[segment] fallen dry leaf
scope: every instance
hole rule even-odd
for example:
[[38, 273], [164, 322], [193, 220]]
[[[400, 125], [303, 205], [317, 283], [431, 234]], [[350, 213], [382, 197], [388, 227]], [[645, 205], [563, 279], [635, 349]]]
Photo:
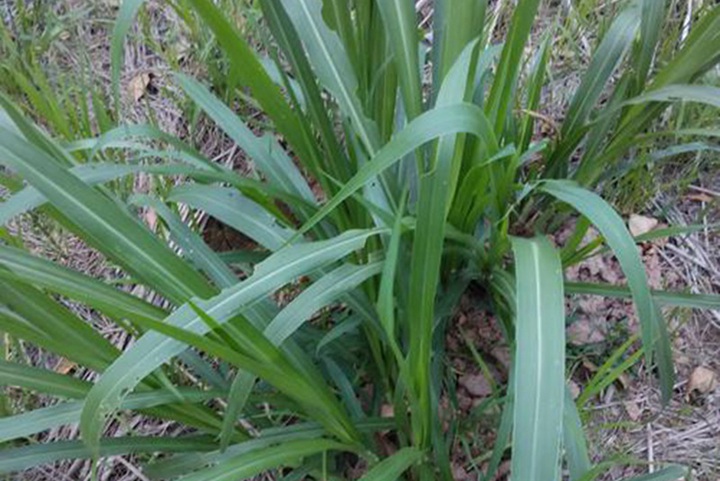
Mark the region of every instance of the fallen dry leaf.
[[497, 346], [492, 348], [491, 353], [492, 355], [505, 370], [509, 372], [511, 364], [511, 355], [509, 347]]
[[629, 388], [631, 383], [630, 378], [626, 373], [623, 373], [618, 376], [617, 380], [623, 389], [626, 390]]
[[146, 222], [149, 227], [154, 232], [157, 225], [157, 216], [156, 212], [152, 209], [150, 208], [149, 207], [144, 216]]
[[451, 466], [452, 473], [454, 481], [466, 481], [471, 479], [468, 474], [466, 470], [460, 465], [453, 462]]
[[624, 407], [629, 417], [633, 421], [637, 421], [641, 418], [643, 410], [636, 402], [632, 400], [627, 401], [623, 402]]
[[128, 91], [131, 96], [135, 102], [139, 101], [146, 93], [151, 82], [151, 75], [148, 73], [141, 73], [132, 78], [128, 86]]
[[586, 359], [583, 359], [582, 363], [584, 368], [588, 370], [589, 372], [594, 373], [598, 371], [599, 369], [597, 365]]
[[714, 198], [707, 194], [702, 193], [698, 194], [689, 194], [685, 196], [686, 199], [697, 202], [705, 203], [709, 203], [713, 202]]
[[576, 400], [579, 396], [581, 392], [581, 389], [579, 385], [574, 381], [570, 380], [568, 383], [568, 386], [573, 399], [574, 400]]
[[189, 41], [182, 35], [175, 44], [175, 49], [177, 60], [180, 62], [182, 62], [188, 58], [191, 51], [191, 45]]
[[593, 322], [589, 319], [585, 318], [586, 319], [580, 319], [572, 323], [567, 329], [567, 336], [570, 343], [576, 346], [599, 343], [604, 341], [606, 336], [603, 327]]
[[706, 394], [714, 390], [717, 385], [717, 376], [715, 372], [705, 367], [701, 366], [695, 369], [691, 375], [688, 386], [688, 393], [697, 392], [702, 394]]
[[679, 353], [674, 356], [674, 360], [677, 365], [690, 366], [691, 362], [690, 358], [684, 354], [680, 353]]
[[663, 268], [660, 257], [656, 250], [654, 248], [646, 254], [643, 259], [650, 287], [654, 289], [663, 289]]
[[467, 390], [469, 394], [475, 397], [485, 397], [490, 395], [492, 391], [490, 384], [484, 375], [479, 374], [477, 375], [466, 375], [459, 378], [458, 383]]
[[632, 235], [635, 237], [645, 234], [655, 229], [659, 222], [657, 219], [649, 217], [634, 214], [630, 216], [628, 224], [629, 229]]
[[66, 358], [61, 358], [55, 367], [54, 371], [60, 374], [66, 375], [78, 365]]

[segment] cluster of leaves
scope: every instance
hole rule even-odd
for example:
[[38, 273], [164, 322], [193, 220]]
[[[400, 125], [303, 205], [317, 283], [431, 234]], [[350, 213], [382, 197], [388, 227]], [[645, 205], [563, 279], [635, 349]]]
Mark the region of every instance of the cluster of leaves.
[[[663, 66], [653, 63], [668, 5], [662, 0], [630, 0], [612, 21], [573, 96], [556, 138], [537, 139], [534, 135], [553, 37], [547, 35], [528, 60], [525, 51], [541, 1], [519, 0], [501, 46], [485, 28], [486, 0], [436, 0], [431, 49], [419, 37], [415, 8], [408, 0], [259, 0], [263, 18], [272, 35], [274, 67], [263, 61], [212, 0], [184, 0], [173, 5], [212, 31], [239, 85], [272, 122], [275, 131], [259, 137], [202, 83], [178, 73], [176, 83], [251, 158], [263, 179], [243, 177], [210, 161], [182, 142], [150, 126], [119, 126], [98, 138], [63, 146], [30, 122], [9, 99], [1, 95], [0, 162], [27, 184], [0, 206], [2, 222], [33, 208], [42, 208], [122, 268], [129, 282], [145, 285], [169, 303], [168, 310], [8, 245], [0, 246], [0, 329], [100, 374], [95, 384], [15, 362], [0, 362], [0, 382], [70, 400], [59, 404], [0, 420], [2, 442], [17, 440], [56, 426], [79, 421], [83, 440], [14, 447], [0, 451], [0, 471], [8, 472], [59, 459], [145, 452], [174, 454], [145, 468], [150, 476], [198, 481], [242, 479], [281, 466], [294, 468], [288, 478], [342, 479], [349, 452], [370, 466], [363, 479], [452, 479], [450, 457], [455, 431], [442, 426], [438, 403], [453, 380], [444, 375], [446, 326], [456, 303], [471, 282], [481, 285], [513, 351], [511, 378], [500, 402], [503, 413], [484, 479], [492, 479], [510, 444], [513, 479], [560, 479], [563, 457], [572, 480], [593, 480], [605, 465], [591, 466], [576, 405], [566, 393], [564, 294], [585, 293], [632, 297], [641, 321], [643, 349], [648, 365], [656, 365], [664, 400], [672, 395], [673, 373], [669, 335], [657, 303], [718, 307], [718, 297], [650, 292], [636, 244], [616, 212], [591, 189], [623, 174], [626, 163], [634, 161], [642, 137], [672, 103], [683, 100], [719, 106], [720, 90], [695, 83], [720, 60], [720, 7], [701, 12], [687, 40]], [[200, 434], [173, 438], [103, 438], [107, 418], [123, 408], [183, 423]], [[179, 217], [181, 204], [202, 211], [254, 240], [257, 249], [215, 254]], [[627, 278], [627, 287], [564, 283], [562, 271], [605, 245], [614, 251]], [[54, 299], [54, 293], [78, 301], [110, 318], [139, 339], [123, 353]], [[160, 195], [120, 199], [101, 184], [140, 172], [162, 177], [181, 176], [188, 181]], [[121, 7], [113, 41], [114, 76], [117, 83], [123, 41], [143, 0], [128, 0]], [[571, 240], [560, 252], [544, 237], [575, 210], [582, 217]], [[172, 244], [154, 234], [136, 218], [136, 207], [151, 207], [169, 230]], [[273, 301], [273, 293], [303, 277], [311, 283], [281, 310]], [[104, 151], [125, 151], [132, 160], [119, 165], [94, 160]], [[392, 431], [398, 450], [389, 456], [372, 434]], [[603, 235], [597, 243], [583, 247], [582, 240], [591, 224]], [[683, 471], [673, 467], [656, 472], [652, 479], [676, 479]], [[335, 305], [321, 324], [308, 322], [317, 311]], [[315, 181], [327, 200], [320, 204], [308, 180]], [[382, 407], [393, 406], [393, 417], [381, 417]], [[510, 234], [537, 233], [535, 239]]]

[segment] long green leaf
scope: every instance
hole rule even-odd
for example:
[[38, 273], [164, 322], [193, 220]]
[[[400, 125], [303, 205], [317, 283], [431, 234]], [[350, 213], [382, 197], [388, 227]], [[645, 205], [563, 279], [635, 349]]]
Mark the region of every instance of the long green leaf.
[[[430, 429], [432, 425], [432, 414], [430, 388], [430, 371], [432, 350], [433, 328], [435, 321], [435, 298], [438, 291], [447, 213], [454, 193], [450, 191], [457, 183], [455, 176], [459, 174], [464, 137], [450, 134], [439, 140], [429, 171], [421, 174], [416, 231], [412, 248], [408, 308], [408, 317], [414, 321], [409, 325], [410, 339], [409, 366], [421, 412], [416, 414], [422, 428], [415, 431], [416, 443], [427, 448], [431, 442]], [[438, 107], [460, 103], [471, 95], [470, 84], [475, 44], [471, 43], [460, 56], [446, 78], [436, 100]], [[481, 116], [487, 132], [491, 132], [491, 124]], [[492, 153], [496, 146], [485, 144], [485, 150]]]
[[348, 447], [333, 441], [323, 439], [290, 441], [277, 446], [252, 451], [235, 457], [211, 467], [190, 475], [182, 477], [182, 481], [234, 481], [240, 479], [247, 479], [268, 470], [284, 464], [293, 465], [307, 456], [332, 450], [344, 450]]
[[[73, 167], [69, 171], [89, 185], [111, 181], [138, 172], [167, 176], [185, 176], [204, 183], [222, 182], [231, 184], [267, 208], [278, 210], [272, 203], [274, 198], [295, 206], [304, 212], [314, 211], [313, 203], [302, 198], [257, 180], [243, 177], [227, 169], [209, 169], [195, 165], [188, 165], [185, 160], [195, 158], [190, 154], [176, 151], [154, 150], [133, 146], [132, 150], [138, 154], [138, 160], [145, 158], [166, 158], [179, 161], [184, 163], [122, 165], [106, 163], [94, 163]], [[0, 205], [0, 219], [6, 221], [15, 216], [40, 206], [48, 200], [35, 187], [26, 187]]]
[[635, 477], [627, 479], [626, 481], [676, 481], [685, 478], [688, 474], [688, 469], [678, 466], [671, 466], [649, 474]]
[[119, 113], [120, 97], [120, 75], [122, 66], [124, 42], [136, 15], [141, 6], [145, 3], [145, 0], [123, 0], [113, 30], [110, 47], [111, 65], [111, 79], [113, 91], [115, 99], [115, 103]]
[[89, 459], [97, 455], [104, 456], [110, 456], [145, 453], [173, 453], [209, 451], [215, 449], [212, 436], [198, 436], [174, 438], [167, 437], [155, 438], [128, 436], [129, 437], [103, 439], [98, 452], [94, 453], [80, 441], [64, 441], [0, 450], [0, 473], [5, 474], [28, 469], [40, 465], [47, 464], [66, 459]]
[[496, 475], [505, 453], [509, 446], [513, 425], [514, 404], [515, 402], [512, 392], [514, 384], [514, 369], [511, 369], [508, 386], [508, 389], [496, 433], [496, 437], [486, 471], [481, 481], [491, 481], [496, 479]]
[[279, 224], [276, 218], [270, 214], [261, 206], [244, 196], [235, 189], [214, 186], [192, 185], [185, 185], [174, 189], [167, 199], [174, 202], [181, 202], [202, 210], [221, 221], [225, 224], [236, 229], [270, 250], [274, 251], [279, 249], [293, 237], [293, 231]]
[[101, 371], [117, 357], [119, 351], [90, 325], [39, 290], [21, 282], [12, 282], [0, 281], [0, 304], [23, 318], [31, 328], [40, 333], [40, 337], [25, 340], [37, 343], [40, 347], [50, 347], [52, 351], [80, 364], [95, 370]]
[[379, 147], [380, 140], [376, 125], [365, 115], [361, 103], [356, 94], [358, 87], [358, 81], [343, 45], [335, 33], [328, 28], [323, 19], [322, 4], [319, 0], [282, 0], [283, 5], [305, 46], [310, 61], [320, 82], [333, 94], [343, 112], [350, 120], [364, 147], [371, 156], [375, 154]]
[[400, 478], [403, 473], [412, 466], [417, 463], [423, 458], [423, 452], [416, 448], [410, 447], [404, 448], [379, 463], [360, 479], [360, 481], [395, 481]]
[[512, 243], [516, 261], [515, 265], [517, 286], [516, 329], [514, 397], [515, 395], [512, 448], [512, 479], [527, 480], [560, 480], [560, 453], [563, 430], [563, 406], [565, 398], [565, 321], [562, 268], [559, 255], [547, 239], [539, 237], [534, 239], [513, 238]]
[[648, 75], [650, 72], [654, 56], [658, 43], [662, 36], [666, 11], [668, 4], [667, 0], [643, 0], [640, 32], [640, 37], [637, 43], [634, 58], [637, 82], [638, 87], [645, 85]]
[[[0, 443], [32, 435], [50, 429], [79, 422], [83, 405], [81, 401], [62, 403], [28, 412], [10, 417], [0, 418]], [[129, 395], [120, 407], [122, 409], [138, 410], [173, 403], [198, 403], [207, 401], [225, 394], [221, 391], [188, 391], [184, 392], [153, 392], [134, 394]]]
[[414, 5], [410, 2], [402, 0], [389, 0], [377, 2], [389, 37], [391, 46], [399, 72], [401, 90], [404, 98], [404, 108], [409, 120], [413, 119], [421, 113], [422, 105], [421, 77], [418, 59], [418, 43], [416, 23], [416, 16]]
[[[170, 200], [179, 201], [203, 210], [209, 214], [253, 239], [265, 248], [275, 251], [281, 248], [300, 235], [295, 232], [279, 224], [276, 219], [260, 206], [241, 195], [236, 191], [216, 187], [196, 186], [182, 186], [171, 192]], [[375, 318], [372, 308], [361, 294], [356, 292], [352, 292], [343, 300], [349, 303], [352, 308], [363, 315], [366, 320], [371, 320]]]
[[[241, 196], [235, 190], [219, 188], [187, 186], [184, 198], [181, 191], [179, 200], [200, 199], [202, 207], [209, 209], [211, 214], [216, 214], [219, 210], [221, 219], [228, 215], [231, 221], [227, 224], [238, 228], [244, 232], [254, 232], [247, 229], [248, 225], [254, 226], [258, 221], [263, 233], [264, 224], [273, 225], [275, 220], [257, 205]], [[179, 221], [173, 213], [162, 203], [147, 199], [164, 219], [171, 221], [170, 227], [180, 245], [196, 263], [210, 275], [221, 288], [229, 288], [237, 282], [236, 276], [212, 250], [195, 234]], [[238, 372], [231, 385], [220, 437], [221, 449], [226, 449], [235, 434], [235, 422], [237, 417], [247, 400], [256, 380], [254, 375], [244, 372]], [[278, 249], [289, 235], [282, 236], [282, 230], [258, 236], [249, 235], [262, 243], [266, 242]], [[235, 341], [243, 337], [233, 328], [228, 332]], [[255, 324], [257, 328], [265, 328], [267, 323]], [[209, 204], [213, 199], [217, 201], [216, 205]], [[240, 224], [236, 223], [239, 217]], [[234, 202], [228, 203], [232, 198]]]
[[42, 393], [72, 399], [79, 399], [85, 396], [92, 386], [91, 383], [66, 375], [59, 374], [48, 370], [0, 360], [0, 385], [21, 387]]
[[[287, 60], [291, 64], [307, 100], [307, 110], [317, 129], [324, 145], [326, 158], [332, 159], [323, 166], [337, 179], [345, 182], [350, 176], [350, 165], [335, 133], [332, 118], [322, 97], [321, 91], [304, 50], [298, 34], [295, 28], [279, 0], [262, 0], [261, 4], [265, 20], [273, 34], [275, 40], [283, 51]], [[321, 166], [307, 166], [316, 169], [313, 173], [323, 187], [324, 192], [333, 192], [333, 184], [326, 181], [325, 176], [320, 173]]]
[[[280, 427], [269, 428], [261, 431], [257, 437], [243, 442], [231, 445], [224, 451], [218, 450], [202, 453], [200, 452], [175, 456], [155, 461], [143, 467], [143, 471], [150, 479], [174, 479], [205, 467], [227, 461], [249, 452], [302, 439], [317, 439], [322, 437], [324, 433], [323, 427], [315, 423], [299, 423]], [[362, 431], [374, 431], [376, 423], [358, 423], [358, 428]]]
[[470, 42], [482, 36], [484, 27], [488, 0], [436, 0], [434, 4], [433, 33], [435, 38], [433, 49], [434, 54], [433, 67], [436, 72], [434, 76], [434, 84], [436, 88], [441, 85], [446, 75], [458, 57]]
[[521, 0], [516, 4], [501, 57], [487, 102], [486, 113], [494, 126], [496, 135], [500, 136], [505, 128], [505, 122], [513, 106], [513, 94], [516, 88], [518, 72], [522, 63], [522, 56], [531, 31], [534, 19], [540, 4], [540, 0]]
[[117, 320], [125, 318], [131, 320], [137, 317], [159, 320], [163, 319], [167, 314], [164, 310], [141, 299], [119, 290], [100, 281], [44, 259], [32, 255], [20, 249], [0, 245], [0, 264], [7, 270], [0, 270], [0, 278], [25, 282], [55, 293], [61, 294], [99, 310], [109, 316]]
[[640, 9], [637, 4], [632, 4], [621, 12], [611, 25], [593, 56], [590, 64], [581, 84], [576, 91], [569, 107], [562, 129], [563, 137], [573, 137], [575, 130], [582, 126], [588, 118], [592, 109], [602, 93], [606, 83], [631, 47], [640, 23]]
[[[220, 324], [225, 323], [247, 305], [263, 297], [299, 276], [336, 260], [363, 246], [369, 237], [376, 235], [378, 231], [351, 231], [329, 241], [297, 245], [281, 250], [257, 266], [253, 276], [206, 302], [198, 302], [199, 307]], [[149, 333], [144, 336], [109, 367], [87, 397], [82, 417], [81, 429], [84, 438], [90, 447], [96, 448], [103, 423], [103, 417], [117, 408], [123, 396], [156, 368], [185, 349], [184, 344], [155, 333]], [[195, 334], [204, 334], [209, 328], [194, 310], [186, 306], [171, 315], [166, 321], [169, 325], [178, 326]]]
[[175, 301], [182, 301], [195, 295], [210, 295], [213, 291], [200, 274], [180, 259], [156, 238], [141, 224], [113, 201], [88, 186], [70, 172], [64, 169], [50, 159], [46, 153], [6, 130], [0, 128], [0, 160], [19, 172], [82, 232], [86, 240], [153, 287]]
[[[109, 181], [124, 176], [137, 172], [141, 170], [138, 166], [119, 164], [85, 164], [71, 168], [71, 172], [84, 182], [91, 185]], [[0, 225], [4, 225], [10, 220], [18, 215], [29, 211], [43, 204], [46, 200], [44, 196], [34, 187], [28, 187], [13, 195], [0, 205]]]
[[269, 183], [284, 191], [302, 198], [311, 203], [315, 202], [314, 196], [308, 185], [296, 167], [274, 138], [270, 136], [258, 137], [250, 130], [234, 112], [212, 94], [203, 85], [189, 77], [181, 74], [176, 74], [176, 78], [183, 89], [223, 130], [232, 139], [248, 154], [260, 171], [266, 175]]
[[147, 196], [135, 195], [129, 200], [133, 203], [151, 207], [163, 221], [167, 224], [173, 239], [183, 250], [186, 256], [210, 277], [219, 288], [228, 288], [238, 282], [238, 278], [221, 258], [194, 232], [174, 213], [163, 203], [157, 199]]
[[[381, 262], [365, 266], [358, 266], [350, 264], [345, 264], [325, 275], [303, 292], [282, 310], [268, 325], [265, 329], [264, 334], [274, 345], [279, 346], [288, 338], [315, 312], [328, 305], [372, 276], [378, 274], [382, 266]], [[221, 445], [224, 449], [228, 445], [235, 421], [246, 401], [250, 390], [257, 380], [253, 375], [241, 374], [234, 381], [228, 401], [228, 406], [221, 436]]]
[[694, 102], [720, 108], [720, 88], [707, 85], [687, 85], [675, 84], [647, 92], [632, 99], [626, 101], [624, 105], [629, 105], [642, 104], [652, 102]]
[[[689, 35], [676, 55], [659, 70], [653, 79], [652, 84], [645, 90], [652, 96], [652, 92], [674, 85], [690, 84], [720, 61], [720, 9], [706, 9], [705, 13], [694, 23]], [[651, 104], [643, 103], [634, 105], [625, 112], [618, 126], [615, 130], [614, 137], [604, 152], [597, 160], [602, 166], [607, 162], [613, 162], [622, 157], [627, 150], [634, 145], [634, 137], [654, 122], [666, 107], [667, 99], [655, 101]]]
[[619, 215], [599, 196], [570, 182], [558, 181], [547, 181], [540, 187], [543, 191], [568, 204], [577, 210], [596, 226], [617, 257], [627, 279], [641, 323], [643, 340], [645, 346], [648, 363], [652, 362], [652, 356], [656, 353], [663, 399], [666, 403], [672, 394], [674, 374], [672, 360], [672, 354], [669, 337], [662, 315], [652, 298], [643, 264], [633, 239]]
[[380, 273], [382, 269], [383, 262], [375, 263], [361, 266], [350, 264], [344, 264], [321, 278], [304, 291], [282, 310], [265, 329], [265, 336], [279, 346], [288, 338], [314, 313], [335, 301], [347, 292], [355, 288], [371, 277]]

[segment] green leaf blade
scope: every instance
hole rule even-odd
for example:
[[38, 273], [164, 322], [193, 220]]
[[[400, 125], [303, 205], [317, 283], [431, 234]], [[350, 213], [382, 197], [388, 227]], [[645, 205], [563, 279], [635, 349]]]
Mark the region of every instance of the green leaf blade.
[[657, 357], [661, 388], [664, 402], [668, 401], [672, 395], [674, 374], [672, 359], [672, 352], [668, 332], [660, 311], [652, 298], [644, 266], [633, 239], [619, 215], [599, 196], [570, 182], [560, 181], [547, 181], [540, 186], [541, 190], [570, 205], [577, 210], [597, 227], [618, 259], [627, 279], [641, 323], [643, 343], [646, 348], [647, 359], [650, 363], [654, 353]]
[[543, 238], [527, 239], [513, 238], [512, 243], [516, 261], [517, 305], [516, 312], [516, 344], [514, 394], [516, 401], [514, 405], [512, 475], [515, 480], [560, 480], [560, 453], [563, 429], [563, 407], [565, 396], [565, 319], [562, 269], [559, 256], [548, 240]]

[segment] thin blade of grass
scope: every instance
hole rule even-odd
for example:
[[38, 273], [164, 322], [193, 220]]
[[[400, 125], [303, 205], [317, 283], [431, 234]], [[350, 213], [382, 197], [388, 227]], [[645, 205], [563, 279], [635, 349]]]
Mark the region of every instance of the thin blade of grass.
[[[20, 282], [10, 282], [0, 281], [0, 304], [23, 318], [31, 328], [38, 332], [41, 336], [26, 340], [40, 342], [39, 346], [46, 345], [58, 349], [55, 352], [75, 362], [98, 371], [101, 371], [113, 362], [119, 353], [118, 349], [114, 346], [88, 324], [69, 310], [49, 297], [43, 292], [27, 284]], [[42, 340], [47, 338], [47, 344]]]
[[408, 119], [412, 120], [420, 114], [422, 109], [422, 100], [421, 81], [418, 50], [418, 44], [415, 9], [413, 3], [403, 0], [388, 0], [377, 3], [389, 38], [400, 80], [400, 86], [404, 101], [404, 108]]
[[593, 468], [589, 456], [585, 434], [575, 401], [572, 396], [568, 388], [566, 387], [563, 416], [563, 426], [565, 455], [569, 472], [571, 481], [578, 481], [588, 472]]
[[98, 452], [94, 453], [80, 441], [62, 441], [0, 450], [0, 475], [25, 470], [39, 465], [48, 464], [67, 459], [89, 459], [97, 456], [114, 456], [127, 454], [200, 452], [216, 449], [211, 436], [171, 437], [154, 438], [134, 436], [118, 438], [107, 438], [103, 440]]
[[501, 57], [487, 101], [486, 112], [494, 127], [494, 133], [500, 137], [504, 129], [506, 120], [513, 106], [514, 100], [513, 96], [517, 81], [517, 77], [522, 63], [522, 56], [533, 25], [534, 19], [540, 4], [540, 0], [521, 0], [516, 4]]
[[347, 292], [354, 289], [371, 277], [380, 273], [383, 266], [382, 261], [370, 264], [362, 265], [344, 264], [325, 275], [315, 282], [291, 302], [275, 317], [265, 330], [264, 335], [275, 344], [280, 345], [287, 339], [314, 313], [335, 301]]
[[[66, 425], [79, 423], [83, 405], [81, 401], [59, 404], [0, 419], [0, 443], [33, 435], [43, 431]], [[199, 391], [183, 390], [179, 392], [158, 392], [130, 394], [121, 405], [121, 409], [137, 410], [175, 403], [185, 403], [189, 404], [202, 403], [224, 395], [224, 391]]]
[[441, 85], [452, 66], [462, 52], [471, 41], [482, 37], [485, 20], [485, 14], [487, 6], [487, 0], [439, 0], [434, 3], [433, 33], [435, 37], [434, 54], [433, 67], [436, 71], [433, 84], [437, 86]]
[[[720, 310], [720, 295], [663, 291], [653, 290], [651, 293], [653, 298], [658, 302], [664, 305], [701, 309]], [[622, 286], [616, 286], [607, 284], [585, 283], [572, 283], [568, 282], [566, 285], [566, 291], [571, 294], [597, 295], [598, 296], [630, 299], [634, 296], [632, 292], [629, 288]]]
[[[121, 177], [135, 173], [141, 170], [139, 166], [115, 164], [85, 164], [79, 166], [73, 167], [70, 171], [84, 182], [90, 185], [106, 182]], [[30, 211], [40, 206], [46, 202], [45, 198], [35, 187], [27, 187], [13, 195], [0, 205], [0, 225], [4, 225], [13, 218], [19, 215]]]
[[270, 469], [285, 464], [293, 465], [305, 457], [332, 450], [343, 450], [348, 449], [345, 445], [325, 439], [311, 439], [286, 442], [280, 445], [252, 451], [219, 463], [214, 466], [182, 478], [185, 481], [234, 481], [240, 479], [247, 479]]
[[228, 266], [201, 238], [161, 201], [152, 197], [144, 195], [135, 195], [130, 199], [130, 203], [147, 206], [153, 209], [158, 216], [167, 224], [173, 239], [183, 250], [185, 254], [198, 268], [206, 273], [220, 289], [227, 288], [238, 282], [238, 278]]
[[640, 35], [635, 47], [636, 51], [633, 58], [633, 64], [636, 71], [636, 83], [639, 87], [645, 85], [651, 68], [657, 46], [662, 36], [665, 18], [668, 2], [664, 0], [659, 1], [655, 0], [643, 0], [642, 5]]
[[676, 481], [687, 477], [689, 471], [685, 468], [680, 466], [670, 466], [655, 472], [627, 479], [626, 481]]
[[[226, 451], [216, 450], [208, 452], [199, 452], [175, 456], [155, 461], [143, 466], [143, 472], [150, 478], [154, 480], [167, 479], [174, 479], [200, 469], [233, 459], [243, 454], [257, 450], [293, 441], [321, 438], [324, 434], [323, 428], [315, 423], [299, 423], [280, 427], [273, 427], [262, 430], [257, 437], [228, 447]], [[358, 422], [358, 428], [364, 432], [372, 432], [379, 423], [375, 422]]]
[[241, 194], [234, 189], [215, 186], [193, 185], [185, 185], [173, 189], [168, 197], [169, 201], [183, 203], [202, 210], [231, 227], [236, 229], [271, 251], [280, 250], [293, 236], [293, 231], [279, 224], [276, 218], [259, 205]]
[[[167, 323], [148, 321], [144, 324], [156, 334], [160, 334], [180, 343], [193, 346], [209, 355], [228, 362], [264, 380], [289, 398], [310, 417], [318, 420], [328, 433], [354, 444], [358, 442], [358, 433], [328, 387], [319, 376], [308, 375], [307, 365], [298, 365], [295, 359], [276, 348], [258, 331], [248, 324], [241, 326], [246, 339], [240, 339], [242, 346], [230, 347], [188, 330]], [[195, 305], [194, 309], [208, 326], [219, 324]]]
[[[381, 262], [369, 265], [361, 266], [345, 264], [325, 275], [305, 290], [282, 310], [267, 326], [264, 331], [264, 335], [276, 346], [280, 346], [287, 339], [314, 313], [333, 302], [338, 298], [359, 285], [370, 277], [379, 273], [382, 266]], [[221, 442], [221, 448], [225, 449], [229, 444], [234, 428], [235, 421], [247, 400], [251, 388], [255, 383], [256, 377], [250, 374], [243, 373], [238, 376], [232, 385], [220, 438]]]
[[570, 138], [574, 136], [575, 130], [581, 127], [588, 119], [592, 109], [603, 92], [606, 83], [631, 47], [640, 23], [640, 9], [636, 4], [632, 4], [620, 13], [611, 25], [593, 56], [591, 63], [571, 101], [562, 129], [563, 137]]
[[131, 28], [137, 13], [146, 0], [124, 0], [120, 7], [116, 21], [113, 28], [110, 47], [111, 67], [111, 80], [115, 106], [115, 110], [120, 114], [120, 74], [122, 66], [124, 43], [127, 36]]
[[654, 102], [694, 102], [720, 108], [720, 88], [708, 85], [700, 85], [676, 84], [667, 86], [647, 92], [624, 102], [625, 105], [633, 105]]
[[[293, 68], [294, 72], [307, 100], [307, 110], [309, 115], [318, 131], [324, 147], [326, 158], [333, 159], [329, 162], [324, 162], [322, 166], [337, 179], [344, 181], [350, 177], [350, 164], [335, 134], [332, 117], [327, 108], [311, 66], [303, 50], [302, 44], [295, 28], [283, 7], [280, 0], [262, 0], [261, 5], [265, 20], [273, 34], [275, 40], [283, 51], [286, 59]], [[333, 192], [334, 185], [326, 181], [325, 176], [320, 174], [321, 166], [307, 166], [314, 170], [313, 174], [321, 184], [325, 192]]]
[[[440, 280], [440, 271], [447, 214], [454, 193], [448, 191], [458, 183], [453, 175], [459, 175], [461, 158], [455, 156], [456, 152], [462, 153], [463, 140], [454, 134], [439, 139], [429, 172], [422, 172], [417, 210], [418, 216], [411, 257], [411, 267], [408, 303], [408, 316], [415, 321], [410, 324], [409, 370], [413, 379], [413, 389], [419, 399], [420, 413], [413, 413], [420, 429], [413, 432], [417, 446], [429, 447], [431, 440], [432, 413], [430, 383], [430, 371], [432, 352], [433, 327], [435, 323], [435, 300]], [[475, 44], [469, 44], [448, 74], [438, 95], [437, 102], [438, 107], [459, 103], [472, 93], [469, 89]], [[492, 125], [483, 117], [478, 117], [488, 133]], [[486, 150], [492, 152], [494, 145], [486, 145]]]

